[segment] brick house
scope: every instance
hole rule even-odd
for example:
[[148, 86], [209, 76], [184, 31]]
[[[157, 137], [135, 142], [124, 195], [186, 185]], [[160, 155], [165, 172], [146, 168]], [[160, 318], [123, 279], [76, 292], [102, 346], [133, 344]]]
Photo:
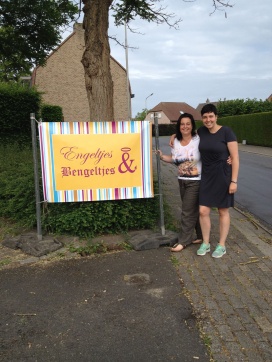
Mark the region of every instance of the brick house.
[[157, 113], [158, 117], [158, 123], [161, 124], [171, 124], [176, 123], [179, 117], [182, 113], [188, 113], [192, 114], [195, 120], [201, 120], [201, 117], [200, 112], [195, 109], [186, 103], [184, 102], [160, 102], [160, 103], [150, 110], [149, 111], [145, 119], [154, 123], [154, 112]]
[[201, 113], [201, 111], [204, 105], [208, 104], [212, 104], [217, 107], [219, 102], [211, 102], [208, 98], [205, 103], [201, 103], [197, 105], [199, 106], [195, 107], [197, 108], [195, 109]]
[[[44, 67], [40, 66], [34, 69], [32, 76], [32, 85], [36, 86], [38, 91], [42, 92], [43, 103], [61, 106], [63, 110], [64, 121], [89, 121], [89, 106], [86, 92], [83, 66], [81, 60], [84, 48], [84, 32], [81, 24], [75, 23], [73, 33], [64, 40], [57, 49], [50, 54]], [[114, 91], [114, 120], [118, 121], [130, 119], [131, 101], [131, 94], [129, 94], [129, 101], [128, 103], [127, 80], [127, 76], [126, 69], [119, 64], [115, 59], [111, 57], [110, 62]]]
[[267, 101], [272, 102], [272, 93], [267, 99]]

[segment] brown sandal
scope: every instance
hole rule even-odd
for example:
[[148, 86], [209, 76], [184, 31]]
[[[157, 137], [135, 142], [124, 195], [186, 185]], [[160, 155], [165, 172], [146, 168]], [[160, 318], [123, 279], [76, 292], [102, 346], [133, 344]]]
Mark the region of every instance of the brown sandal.
[[201, 239], [197, 239], [193, 241], [192, 244], [200, 244], [204, 241]]
[[185, 249], [186, 246], [178, 243], [177, 243], [175, 244], [174, 244], [172, 248], [170, 250], [173, 252], [179, 252]]

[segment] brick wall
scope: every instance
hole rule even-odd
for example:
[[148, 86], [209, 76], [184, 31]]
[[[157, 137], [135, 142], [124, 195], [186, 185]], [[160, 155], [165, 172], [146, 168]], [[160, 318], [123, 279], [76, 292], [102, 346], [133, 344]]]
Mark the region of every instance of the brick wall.
[[[64, 116], [64, 121], [90, 121], [89, 108], [85, 86], [84, 71], [81, 61], [84, 48], [84, 32], [80, 23], [74, 26], [74, 32], [48, 57], [46, 66], [42, 67], [37, 67], [34, 73], [33, 82], [39, 91], [43, 92], [43, 102], [53, 105], [58, 105], [62, 107]], [[128, 108], [127, 87], [126, 70], [115, 60], [111, 57], [110, 64], [114, 87], [114, 120], [128, 120]]]
[[[169, 124], [171, 123], [169, 119], [165, 114], [165, 113], [161, 111], [156, 113], [160, 113], [161, 117], [159, 118], [158, 119], [158, 124]], [[146, 116], [146, 120], [147, 120], [153, 123], [154, 125], [154, 119], [153, 114], [155, 113], [151, 112], [153, 113], [148, 113], [147, 118]]]

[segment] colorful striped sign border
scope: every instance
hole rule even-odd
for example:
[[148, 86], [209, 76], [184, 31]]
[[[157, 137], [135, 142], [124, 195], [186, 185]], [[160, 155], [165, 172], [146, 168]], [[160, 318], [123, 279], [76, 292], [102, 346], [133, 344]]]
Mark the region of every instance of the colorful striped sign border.
[[[119, 200], [127, 199], [148, 198], [154, 197], [152, 165], [152, 151], [151, 147], [152, 133], [151, 123], [146, 121], [135, 121], [110, 122], [40, 122], [38, 126], [39, 134], [41, 160], [43, 192], [44, 196], [44, 201], [53, 203], [58, 202], [79, 202], [96, 201]], [[66, 135], [73, 134], [77, 135], [84, 134], [125, 134], [127, 133], [139, 133], [141, 142], [141, 174], [142, 182], [141, 186], [137, 187], [108, 188], [98, 189], [70, 190], [56, 190], [56, 182], [54, 172], [54, 153], [52, 145], [52, 135]]]

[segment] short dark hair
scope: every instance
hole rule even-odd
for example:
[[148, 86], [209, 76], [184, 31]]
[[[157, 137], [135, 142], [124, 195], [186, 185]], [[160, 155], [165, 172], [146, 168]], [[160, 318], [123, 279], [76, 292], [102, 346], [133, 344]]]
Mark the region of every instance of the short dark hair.
[[215, 105], [210, 103], [211, 104], [205, 104], [201, 110], [201, 115], [203, 116], [204, 113], [214, 113], [216, 115], [218, 114], [217, 109]]
[[196, 135], [196, 126], [195, 121], [193, 117], [190, 113], [182, 113], [178, 119], [176, 126], [176, 137], [179, 141], [180, 140], [183, 138], [180, 130], [180, 124], [182, 119], [185, 118], [189, 118], [191, 122], [192, 128], [191, 135], [194, 136]]

